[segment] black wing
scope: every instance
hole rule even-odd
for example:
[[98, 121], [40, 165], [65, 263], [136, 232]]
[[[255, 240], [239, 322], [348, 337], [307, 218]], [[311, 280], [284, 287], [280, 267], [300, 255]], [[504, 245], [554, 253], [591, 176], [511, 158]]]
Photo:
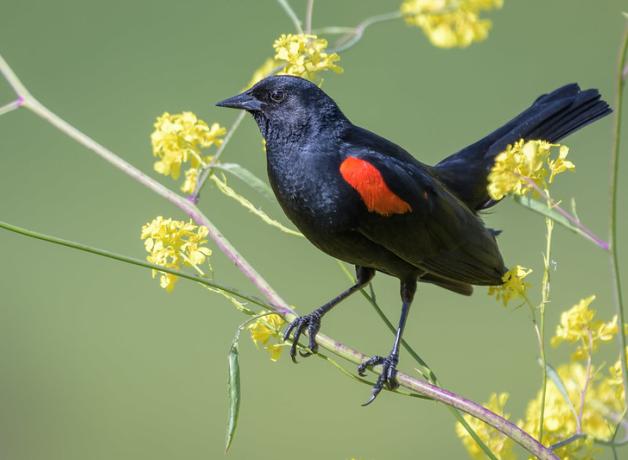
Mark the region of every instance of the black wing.
[[409, 204], [413, 210], [404, 214], [385, 216], [370, 212], [361, 222], [357, 230], [372, 241], [384, 247], [409, 263], [439, 277], [463, 283], [486, 285], [501, 284], [501, 276], [506, 271], [493, 234], [469, 208], [444, 187], [442, 183], [431, 174], [430, 170], [398, 146], [390, 155], [387, 151], [389, 145], [394, 145], [364, 130], [360, 132], [362, 140], [355, 137], [345, 144], [344, 154], [367, 161], [379, 170], [390, 190]]

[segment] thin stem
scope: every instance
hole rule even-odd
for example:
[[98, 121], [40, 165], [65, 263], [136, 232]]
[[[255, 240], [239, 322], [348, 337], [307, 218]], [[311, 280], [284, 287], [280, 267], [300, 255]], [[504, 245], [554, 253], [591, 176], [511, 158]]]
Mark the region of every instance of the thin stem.
[[231, 126], [228, 130], [226, 135], [222, 143], [211, 160], [207, 165], [203, 165], [199, 179], [198, 178], [196, 189], [189, 199], [194, 203], [197, 203], [200, 197], [200, 193], [210, 174], [212, 168], [219, 160], [224, 151], [226, 146], [230, 141], [235, 132], [238, 129], [246, 114], [245, 110], [240, 112]]
[[292, 21], [298, 34], [304, 34], [302, 26], [301, 21], [294, 10], [290, 5], [287, 0], [277, 0], [280, 6], [281, 6]]
[[363, 37], [365, 30], [372, 25], [379, 23], [402, 18], [403, 14], [399, 10], [370, 17], [366, 19], [353, 28], [353, 30], [345, 37], [338, 40], [334, 49], [330, 50], [330, 52], [342, 52], [348, 50], [360, 41]]
[[[13, 82], [12, 87], [20, 89], [22, 95], [25, 99], [25, 106], [68, 136], [74, 139], [132, 178], [172, 203], [198, 223], [208, 228], [208, 235], [228, 259], [261, 291], [271, 304], [266, 307], [281, 314], [289, 321], [296, 318], [296, 313], [275, 291], [267, 282], [231, 244], [213, 224], [193, 203], [165, 187], [136, 168], [65, 121], [45, 107], [29, 94], [5, 61], [0, 55], [0, 72]], [[558, 460], [551, 450], [545, 447], [529, 434], [509, 421], [474, 402], [440, 387], [399, 372], [396, 379], [400, 385], [417, 393], [467, 413], [483, 421], [512, 439], [529, 452], [542, 460]], [[359, 351], [329, 337], [319, 333], [317, 339], [318, 345], [355, 364], [360, 364], [370, 357]], [[376, 366], [376, 372], [381, 372], [381, 366]]]
[[581, 433], [577, 433], [561, 441], [554, 444], [549, 448], [554, 451], [571, 443], [580, 439], [588, 437], [586, 436], [588, 435]]
[[[549, 303], [550, 299], [551, 263], [551, 246], [554, 222], [549, 218], [545, 218], [546, 228], [546, 247], [544, 257], [544, 270], [542, 282], [542, 299], [539, 306], [540, 314], [539, 343], [542, 366], [542, 389], [540, 413], [539, 424], [539, 438], [542, 442], [543, 437], [545, 409], [548, 377], [546, 356], [545, 349], [545, 306]], [[548, 207], [549, 205], [549, 193], [545, 192], [548, 197]]]
[[327, 26], [329, 27], [324, 27], [312, 30], [312, 33], [318, 35], [322, 35], [326, 34], [331, 35], [342, 35], [353, 34], [355, 30], [355, 27], [337, 26]]
[[[626, 409], [622, 414], [614, 417], [614, 421], [617, 423], [615, 427], [613, 435], [609, 441], [595, 439], [595, 442], [599, 444], [614, 447], [620, 447], [628, 444], [628, 420], [625, 419], [626, 413]], [[620, 428], [623, 428], [625, 434], [624, 438], [618, 441], [616, 439], [619, 432]]]
[[314, 0], [308, 0], [307, 5], [306, 12], [305, 29], [305, 33], [307, 34], [311, 34], [312, 28], [313, 9], [314, 5]]
[[614, 139], [611, 158], [610, 201], [609, 226], [610, 262], [616, 308], [619, 320], [620, 330], [618, 335], [620, 348], [620, 360], [622, 364], [623, 385], [625, 392], [624, 407], [628, 407], [628, 364], [626, 354], [627, 341], [623, 325], [626, 323], [623, 305], [618, 248], [617, 223], [618, 184], [619, 174], [619, 164], [621, 141], [622, 108], [623, 102], [623, 93], [625, 82], [623, 76], [623, 70], [626, 64], [626, 53], [628, 49], [628, 21], [625, 28], [618, 61], [617, 80], [617, 87], [615, 107]]
[[0, 106], [0, 116], [17, 109], [22, 106], [24, 101], [22, 97], [17, 97], [19, 98], [3, 106]]
[[0, 73], [9, 84], [15, 93], [17, 95], [24, 99], [31, 97], [29, 92], [16, 75], [4, 59], [0, 53]]
[[593, 343], [593, 339], [591, 329], [588, 332], [588, 352], [586, 369], [585, 382], [584, 382], [580, 397], [580, 406], [577, 421], [577, 433], [581, 433], [582, 429], [582, 422], [584, 411], [584, 407], [586, 399], [586, 396], [592, 375], [592, 361]]
[[267, 309], [270, 308], [267, 304], [251, 296], [243, 294], [234, 288], [228, 287], [212, 281], [200, 276], [191, 275], [181, 271], [154, 264], [138, 259], [119, 254], [106, 250], [52, 236], [0, 221], [0, 228], [25, 236], [89, 253], [101, 256], [129, 264], [170, 274], [225, 292], [246, 301]]
[[597, 236], [576, 217], [565, 210], [556, 202], [552, 200], [548, 194], [531, 179], [527, 177], [522, 178], [548, 203], [548, 208], [556, 210], [556, 212], [565, 218], [581, 231], [584, 236], [599, 247], [607, 251], [609, 250], [609, 243], [603, 240]]

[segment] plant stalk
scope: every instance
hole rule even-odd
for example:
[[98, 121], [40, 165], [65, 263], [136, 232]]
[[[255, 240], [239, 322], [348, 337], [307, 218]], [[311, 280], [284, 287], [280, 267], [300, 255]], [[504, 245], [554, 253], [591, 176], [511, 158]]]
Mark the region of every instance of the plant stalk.
[[618, 249], [617, 220], [619, 165], [621, 142], [621, 134], [623, 95], [625, 83], [623, 73], [626, 63], [626, 54], [628, 50], [628, 22], [627, 20], [624, 32], [618, 60], [615, 108], [614, 138], [611, 157], [610, 203], [609, 222], [609, 235], [611, 275], [617, 313], [619, 320], [619, 329], [618, 338], [620, 346], [620, 359], [622, 367], [623, 382], [625, 398], [623, 406], [628, 408], [628, 365], [626, 353], [627, 343], [625, 331], [623, 326], [626, 322], [624, 311]]

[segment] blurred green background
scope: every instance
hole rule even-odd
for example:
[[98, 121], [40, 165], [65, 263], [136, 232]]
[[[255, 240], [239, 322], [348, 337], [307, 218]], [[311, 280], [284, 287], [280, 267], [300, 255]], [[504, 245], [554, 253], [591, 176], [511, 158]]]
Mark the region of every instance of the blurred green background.
[[[183, 280], [170, 295], [144, 270], [0, 231], [0, 457], [8, 460], [222, 458], [226, 417], [227, 350], [241, 317], [221, 298]], [[293, 27], [275, 1], [53, 1], [8, 1], [0, 5], [0, 51], [32, 92], [53, 111], [170, 187], [175, 183], [153, 172], [149, 136], [156, 115], [190, 109], [207, 121], [230, 125], [237, 113], [214, 107], [214, 102], [237, 93], [271, 52], [273, 39]], [[399, 143], [429, 164], [488, 133], [527, 106], [537, 95], [572, 81], [598, 89], [612, 101], [616, 58], [626, 1], [506, 0], [503, 10], [490, 14], [495, 26], [487, 41], [464, 50], [434, 49], [420, 31], [397, 21], [374, 26], [359, 45], [342, 55], [343, 76], [327, 75], [324, 86], [353, 121]], [[229, 457], [235, 459], [373, 459], [466, 458], [449, 412], [437, 404], [385, 394], [368, 409], [360, 407], [370, 392], [315, 358], [294, 366], [286, 356], [274, 364], [244, 336], [241, 353], [243, 395], [240, 426]], [[182, 213], [24, 109], [0, 117], [0, 220], [138, 257], [146, 256], [138, 234], [142, 225], [157, 215], [182, 218]], [[481, 288], [469, 299], [429, 286], [421, 286], [405, 337], [431, 365], [448, 388], [482, 402], [494, 391], [510, 391], [509, 411], [516, 420], [540, 385], [534, 336], [527, 309], [504, 309]], [[303, 240], [275, 232], [214, 190], [204, 193], [201, 208], [285, 298], [305, 313], [348, 285], [335, 263]], [[607, 256], [589, 243], [561, 228], [556, 228], [552, 302], [548, 310], [548, 336], [553, 332], [560, 312], [595, 292], [601, 319], [613, 316]], [[562, 199], [577, 198], [579, 216], [599, 234], [606, 236], [611, 118], [607, 118], [568, 139], [578, 172], [561, 177], [553, 192]], [[491, 227], [504, 229], [499, 241], [507, 263], [535, 267], [534, 283], [538, 288], [544, 242], [544, 221], [508, 200], [485, 218]], [[388, 352], [393, 338], [364, 299], [356, 295], [327, 317], [323, 331], [370, 354]], [[354, 25], [365, 17], [397, 9], [400, 1], [316, 1], [313, 26]], [[225, 153], [225, 160], [239, 162], [265, 179], [265, 161], [256, 127], [248, 117]], [[212, 259], [216, 280], [254, 293], [254, 289], [217, 250]], [[397, 281], [380, 275], [374, 282], [382, 305], [395, 322], [399, 311]], [[621, 174], [620, 232], [623, 260], [628, 260], [626, 189], [627, 164]], [[245, 186], [232, 179], [230, 183], [285, 223], [278, 205], [265, 203]], [[0, 83], [0, 106], [14, 98], [6, 83]], [[549, 351], [550, 362], [560, 364], [569, 354], [560, 349]], [[400, 369], [412, 372], [411, 359], [403, 353]], [[615, 343], [599, 359], [616, 360]], [[306, 1], [292, 0], [301, 15]]]

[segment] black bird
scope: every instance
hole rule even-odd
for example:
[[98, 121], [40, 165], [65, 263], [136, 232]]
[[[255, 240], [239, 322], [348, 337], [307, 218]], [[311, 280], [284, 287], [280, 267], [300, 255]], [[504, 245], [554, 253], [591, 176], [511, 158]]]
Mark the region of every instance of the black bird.
[[298, 340], [305, 331], [309, 336], [309, 350], [317, 351], [316, 339], [322, 316], [344, 299], [368, 284], [377, 271], [399, 278], [402, 304], [401, 316], [391, 353], [387, 357], [373, 356], [358, 367], [362, 376], [367, 368], [382, 364], [382, 372], [367, 403], [372, 402], [384, 386], [395, 388], [400, 341], [418, 281], [431, 283], [460, 294], [471, 295], [473, 285], [500, 285], [506, 269], [495, 238], [497, 232], [485, 227], [477, 212], [497, 204], [487, 194], [487, 177], [496, 155], [520, 139], [541, 139], [554, 143], [612, 111], [596, 89], [582, 91], [577, 84], [569, 84], [539, 98], [525, 111], [487, 136], [432, 166], [420, 162], [398, 145], [350, 122], [330, 97], [311, 81], [291, 76], [270, 76], [243, 93], [220, 102], [218, 106], [246, 110], [253, 116], [266, 142], [268, 176], [275, 194], [286, 215], [317, 248], [336, 258], [355, 265], [357, 281], [354, 285], [311, 313], [292, 321], [285, 333], [286, 341], [294, 333], [290, 356], [295, 361]]

